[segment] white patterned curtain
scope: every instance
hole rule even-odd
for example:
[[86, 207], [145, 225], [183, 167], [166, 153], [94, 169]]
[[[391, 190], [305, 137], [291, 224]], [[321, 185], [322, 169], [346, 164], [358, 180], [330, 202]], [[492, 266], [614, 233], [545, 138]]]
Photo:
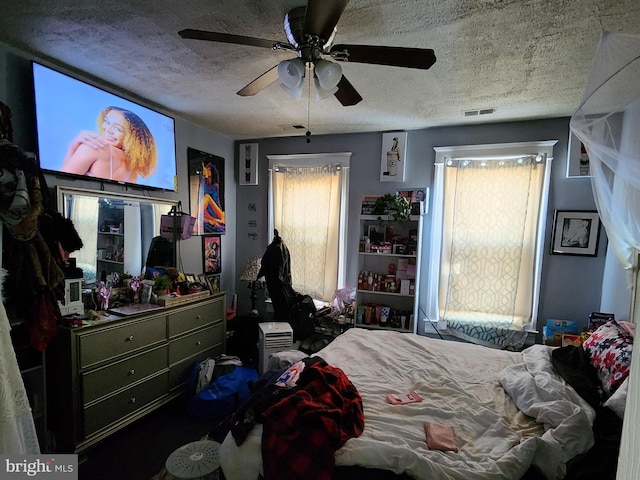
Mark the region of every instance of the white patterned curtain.
[[296, 167], [286, 166], [277, 166], [273, 168], [273, 214], [274, 225], [291, 252], [291, 268], [293, 288], [297, 291], [325, 301], [333, 300], [338, 280], [338, 264], [340, 237], [340, 205], [343, 169], [337, 163], [321, 166]]
[[449, 160], [444, 170], [443, 233], [439, 291], [440, 318], [449, 321], [498, 322], [517, 329], [528, 325], [531, 320], [534, 296], [537, 237], [545, 167], [538, 157], [532, 156], [515, 159]]

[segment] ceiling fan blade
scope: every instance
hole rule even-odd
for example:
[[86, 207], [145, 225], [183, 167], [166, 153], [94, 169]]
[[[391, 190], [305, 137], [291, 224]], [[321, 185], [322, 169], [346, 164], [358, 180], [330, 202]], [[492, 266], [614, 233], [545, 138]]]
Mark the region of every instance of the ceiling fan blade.
[[277, 65], [276, 65], [261, 75], [237, 92], [237, 95], [244, 96], [251, 96], [255, 95], [273, 83], [278, 79], [278, 74]]
[[178, 32], [181, 37], [187, 39], [192, 39], [228, 43], [246, 45], [269, 48], [273, 48], [275, 44], [282, 44], [282, 42], [258, 38], [222, 33], [191, 29], [185, 29]]
[[360, 45], [352, 45], [340, 44], [332, 47], [330, 53], [334, 60], [392, 66], [421, 69], [428, 69], [437, 61], [433, 50], [429, 49]]
[[337, 86], [338, 90], [334, 95], [340, 102], [344, 106], [350, 106], [355, 105], [361, 101], [362, 101], [362, 97], [353, 86], [346, 78], [344, 75], [343, 75]]
[[308, 34], [315, 34], [326, 42], [331, 36], [335, 27], [339, 20], [349, 0], [308, 0], [304, 23], [304, 32]]

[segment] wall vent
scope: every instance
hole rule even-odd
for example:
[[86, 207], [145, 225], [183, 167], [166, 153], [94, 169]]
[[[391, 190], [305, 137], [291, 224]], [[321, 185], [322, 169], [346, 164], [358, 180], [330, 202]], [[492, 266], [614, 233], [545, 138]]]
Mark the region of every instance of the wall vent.
[[465, 117], [469, 117], [485, 115], [493, 114], [495, 112], [495, 108], [488, 108], [484, 109], [480, 109], [464, 111], [463, 114]]

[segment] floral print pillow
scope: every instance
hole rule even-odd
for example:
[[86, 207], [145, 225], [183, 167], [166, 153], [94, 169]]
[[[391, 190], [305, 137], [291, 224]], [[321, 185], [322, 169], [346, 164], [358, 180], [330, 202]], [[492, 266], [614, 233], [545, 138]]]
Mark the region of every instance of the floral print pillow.
[[612, 395], [618, 387], [622, 384], [629, 374], [633, 343], [633, 336], [615, 321], [611, 320], [600, 327], [583, 343], [583, 347], [597, 373], [606, 397]]

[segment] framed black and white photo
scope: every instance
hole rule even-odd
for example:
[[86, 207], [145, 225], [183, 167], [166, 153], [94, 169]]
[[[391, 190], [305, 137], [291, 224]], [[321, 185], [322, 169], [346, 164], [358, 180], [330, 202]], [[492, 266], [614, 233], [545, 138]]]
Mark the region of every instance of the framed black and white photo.
[[600, 219], [597, 211], [567, 211], [555, 210], [551, 251], [552, 254], [594, 256], [597, 256], [597, 252], [600, 228]]
[[239, 185], [258, 185], [258, 175], [257, 171], [258, 159], [258, 144], [256, 143], [239, 144]]
[[380, 173], [380, 182], [405, 182], [407, 134], [406, 132], [389, 132], [382, 134], [381, 168]]

